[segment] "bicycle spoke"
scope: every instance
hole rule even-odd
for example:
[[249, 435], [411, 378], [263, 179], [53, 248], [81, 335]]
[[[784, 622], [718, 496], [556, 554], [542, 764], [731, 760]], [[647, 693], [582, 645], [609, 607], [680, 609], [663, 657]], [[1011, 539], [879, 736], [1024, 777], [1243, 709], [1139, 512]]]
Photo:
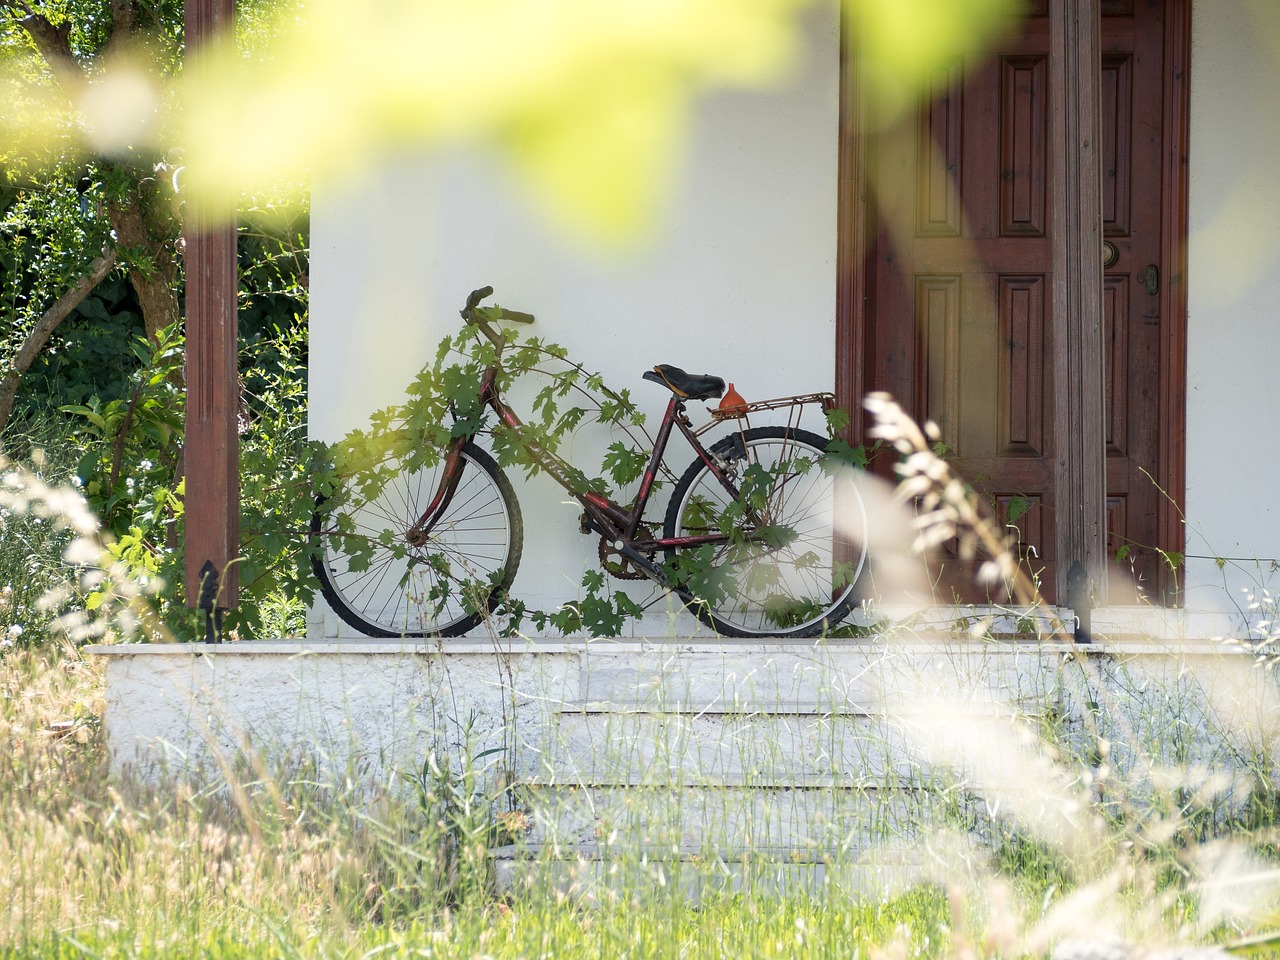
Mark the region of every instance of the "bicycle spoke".
[[469, 445], [462, 450], [461, 475], [452, 497], [438, 508], [423, 544], [413, 547], [406, 539], [440, 489], [444, 461], [415, 473], [395, 475], [375, 496], [338, 509], [331, 521], [317, 519], [312, 528], [334, 531], [322, 539], [322, 555], [315, 564], [327, 599], [343, 619], [367, 633], [384, 636], [421, 636], [439, 632], [460, 633], [476, 622], [496, 591], [509, 583], [519, 559], [520, 518], [511, 488], [487, 455]]
[[701, 617], [724, 632], [739, 635], [811, 635], [819, 631], [829, 616], [841, 616], [847, 608], [863, 559], [857, 558], [853, 579], [837, 564], [838, 544], [835, 528], [835, 481], [820, 465], [825, 441], [813, 435], [774, 427], [745, 430], [740, 441], [722, 443], [720, 456], [728, 456], [740, 496], [732, 514], [726, 514], [732, 499], [712, 473], [695, 462], [681, 482], [668, 517], [669, 535], [695, 535], [718, 531], [724, 517], [735, 516], [727, 541], [703, 555], [709, 558], [709, 570], [689, 573], [695, 586], [685, 591]]

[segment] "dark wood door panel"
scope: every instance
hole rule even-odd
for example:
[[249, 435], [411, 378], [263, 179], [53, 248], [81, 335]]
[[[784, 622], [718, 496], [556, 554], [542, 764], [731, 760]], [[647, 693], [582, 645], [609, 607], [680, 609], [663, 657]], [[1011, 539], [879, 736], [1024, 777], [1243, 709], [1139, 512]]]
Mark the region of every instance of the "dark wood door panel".
[[999, 234], [1008, 237], [1048, 237], [1049, 226], [1047, 138], [1048, 55], [1038, 51], [1034, 53], [1002, 56], [999, 61], [1001, 105], [999, 172]]
[[[1056, 328], [1050, 301], [1052, 242], [1049, 218], [1055, 171], [1049, 155], [1048, 25], [1042, 14], [1030, 16], [985, 62], [953, 64], [936, 77], [937, 96], [911, 117], [871, 141], [868, 162], [877, 227], [866, 326], [866, 385], [893, 393], [915, 417], [937, 421], [955, 467], [1004, 517], [1011, 502], [1022, 548], [1050, 569], [1055, 542], [1053, 406], [1057, 380], [1050, 358]], [[1104, 235], [1116, 248], [1116, 260], [1104, 279], [1107, 492], [1112, 551], [1121, 551], [1139, 584], [1153, 581], [1150, 545], [1157, 542], [1155, 473], [1158, 459], [1161, 301], [1144, 271], [1159, 264], [1162, 242], [1163, 3], [1106, 4], [1101, 72]], [[987, 590], [965, 584], [976, 568], [956, 542], [944, 550], [937, 580], [942, 592], [980, 601]], [[1054, 578], [1043, 580], [1050, 597]]]

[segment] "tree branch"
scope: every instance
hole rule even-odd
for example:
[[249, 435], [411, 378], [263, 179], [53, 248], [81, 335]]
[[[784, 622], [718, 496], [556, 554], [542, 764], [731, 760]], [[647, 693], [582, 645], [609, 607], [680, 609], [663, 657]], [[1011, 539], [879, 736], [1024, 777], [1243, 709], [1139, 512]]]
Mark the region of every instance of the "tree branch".
[[116, 263], [115, 250], [104, 250], [103, 255], [91, 262], [85, 274], [75, 286], [61, 295], [41, 316], [16, 353], [11, 366], [0, 383], [0, 429], [5, 425], [12, 411], [18, 386], [21, 378], [47, 343], [54, 331], [111, 271]]
[[107, 40], [101, 52], [108, 53], [113, 50], [124, 46], [133, 34], [135, 10], [135, 0], [111, 0], [110, 6], [112, 23]]
[[111, 8], [113, 23], [111, 32], [113, 37], [132, 33], [135, 8], [135, 0], [111, 0]]
[[151, 261], [140, 268], [135, 262], [128, 262], [129, 277], [139, 301], [148, 338], [155, 343], [159, 330], [178, 321], [180, 317], [177, 289], [176, 265], [166, 243], [153, 235], [139, 191], [131, 189], [127, 194], [115, 198], [109, 206], [109, 218], [116, 235], [117, 246], [124, 251], [127, 260], [141, 252]]
[[[84, 79], [84, 70], [73, 53], [70, 42], [70, 26], [65, 23], [57, 27], [44, 15], [33, 12], [29, 6], [22, 4], [28, 14], [18, 20], [48, 65], [60, 82]], [[12, 9], [12, 5], [6, 3], [6, 8]]]

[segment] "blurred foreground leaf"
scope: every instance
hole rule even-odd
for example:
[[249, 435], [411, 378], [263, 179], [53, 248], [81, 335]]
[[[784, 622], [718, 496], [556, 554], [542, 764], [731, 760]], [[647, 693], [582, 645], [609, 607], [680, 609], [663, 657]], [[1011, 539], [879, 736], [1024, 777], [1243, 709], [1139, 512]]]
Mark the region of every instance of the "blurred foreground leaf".
[[[435, 0], [411, 4], [374, 0], [354, 5], [333, 0], [243, 4], [241, 44], [209, 51], [178, 76], [158, 65], [181, 39], [160, 33], [50, 69], [21, 25], [26, 8], [35, 8], [57, 30], [90, 32], [83, 22], [112, 21], [108, 3], [22, 3], [0, 0], [0, 166], [22, 167], [50, 154], [149, 157], [185, 163], [181, 189], [205, 191], [216, 205], [312, 179], [338, 183], [398, 154], [459, 145], [491, 145], [556, 219], [601, 241], [625, 242], [644, 232], [661, 210], [696, 96], [714, 88], [763, 88], [779, 81], [801, 53], [801, 14], [814, 0]], [[1016, 0], [849, 0], [848, 21], [877, 117], [891, 117], [929, 87], [937, 71], [980, 50], [987, 36], [1020, 6]], [[185, 77], [190, 82], [183, 97], [172, 87]]]

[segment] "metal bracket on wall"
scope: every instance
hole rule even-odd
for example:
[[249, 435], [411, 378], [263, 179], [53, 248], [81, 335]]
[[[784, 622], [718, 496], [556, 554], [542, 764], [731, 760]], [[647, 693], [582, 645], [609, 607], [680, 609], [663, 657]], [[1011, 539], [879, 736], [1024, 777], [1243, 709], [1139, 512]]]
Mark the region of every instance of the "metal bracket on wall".
[[1074, 640], [1079, 643], [1092, 643], [1091, 618], [1093, 602], [1085, 567], [1081, 562], [1075, 562], [1069, 569], [1067, 579], [1067, 601], [1075, 615]]
[[213, 644], [221, 643], [223, 638], [223, 609], [217, 606], [219, 587], [219, 574], [212, 561], [206, 560], [200, 570], [201, 589], [199, 603], [199, 609], [204, 612], [205, 624], [205, 642]]

